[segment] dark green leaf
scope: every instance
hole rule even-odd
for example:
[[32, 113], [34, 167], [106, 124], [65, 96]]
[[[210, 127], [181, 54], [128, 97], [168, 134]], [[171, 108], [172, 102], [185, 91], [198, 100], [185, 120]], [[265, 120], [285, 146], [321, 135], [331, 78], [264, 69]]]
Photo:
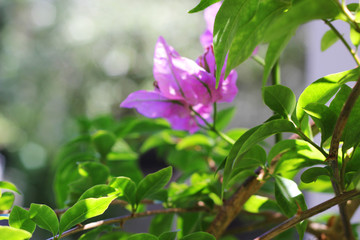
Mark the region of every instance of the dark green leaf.
[[216, 238], [212, 235], [208, 233], [204, 232], [197, 232], [190, 234], [179, 239], [182, 240], [215, 240]]
[[151, 234], [147, 233], [140, 233], [132, 235], [127, 239], [130, 240], [158, 240], [159, 238]]
[[300, 122], [305, 114], [303, 108], [307, 106], [309, 103], [313, 103], [315, 102], [323, 104], [327, 103], [330, 99], [338, 90], [342, 85], [350, 81], [356, 81], [360, 74], [360, 68], [355, 68], [355, 69], [326, 76], [317, 80], [308, 86], [299, 97], [298, 102], [296, 109], [296, 115]]
[[314, 168], [310, 168], [303, 172], [303, 173], [301, 176], [301, 181], [305, 183], [309, 183], [314, 182], [318, 179], [318, 177], [322, 175], [331, 177], [329, 172], [328, 169], [321, 167], [312, 167]]
[[[231, 1], [225, 1], [222, 5], [217, 14], [214, 25], [214, 48], [216, 60], [217, 69], [222, 69], [224, 64], [225, 58], [232, 44], [233, 39], [235, 35], [238, 30], [243, 28], [254, 16], [257, 10], [259, 4], [259, 0], [235, 0]], [[219, 81], [220, 77], [222, 71], [217, 71], [216, 77], [217, 81], [217, 86]]]
[[100, 130], [98, 131], [92, 135], [92, 141], [96, 149], [100, 154], [102, 156], [106, 156], [111, 150], [116, 141], [116, 136], [112, 133], [104, 130]]
[[109, 196], [116, 194], [118, 195], [122, 193], [122, 190], [118, 191], [117, 192], [114, 188], [104, 184], [98, 184], [100, 185], [96, 185], [90, 188], [83, 193], [78, 200], [79, 201], [88, 198], [97, 198]]
[[177, 217], [177, 228], [181, 230], [178, 233], [178, 238], [180, 238], [196, 231], [200, 231], [201, 227], [201, 221], [203, 214], [204, 213], [182, 213], [184, 214], [179, 214]]
[[[112, 230], [113, 228], [112, 226], [108, 225], [103, 225], [101, 226], [96, 228], [81, 235], [81, 237], [77, 240], [91, 240], [98, 239], [98, 235], [103, 232], [107, 232]], [[118, 240], [117, 237], [116, 240]]]
[[274, 86], [269, 86], [264, 88], [263, 91], [263, 98], [266, 105], [275, 112], [280, 114], [281, 115], [286, 118], [289, 118], [294, 110], [296, 105], [296, 99], [295, 95], [290, 88], [287, 87], [282, 85], [272, 85]]
[[221, 131], [222, 130], [226, 128], [231, 121], [236, 111], [235, 107], [230, 107], [225, 109], [224, 109], [218, 112], [216, 118], [216, 129]]
[[319, 128], [321, 132], [321, 146], [324, 146], [323, 145], [327, 139], [328, 139], [332, 136], [337, 119], [337, 117], [336, 113], [331, 110], [330, 108], [323, 104], [317, 103], [309, 103], [304, 109], [304, 111], [311, 116], [315, 123]]
[[157, 214], [152, 220], [149, 229], [149, 233], [154, 234], [152, 235], [161, 236], [159, 235], [165, 232], [169, 232], [171, 229], [173, 221], [174, 215], [175, 214]]
[[[247, 23], [238, 27], [233, 38], [228, 39], [233, 41], [230, 47], [226, 69], [226, 75], [233, 69], [248, 58], [250, 57], [257, 45], [259, 45], [262, 41], [265, 33], [269, 26], [275, 18], [282, 14], [290, 5], [291, 1], [290, 0], [279, 1], [267, 0], [259, 1], [260, 4], [255, 16]], [[216, 62], [218, 65], [218, 55], [216, 55], [216, 45], [214, 44], [215, 48], [215, 52]], [[216, 72], [219, 76], [220, 71]], [[215, 41], [215, 34], [214, 36], [214, 43]], [[243, 14], [242, 12], [239, 14]]]
[[266, 36], [265, 40], [269, 41], [276, 38], [280, 38], [289, 32], [296, 30], [299, 26], [309, 21], [317, 19], [321, 19], [332, 18], [336, 16], [339, 12], [339, 8], [335, 3], [335, 1], [321, 0], [315, 0], [317, 1], [309, 0], [301, 0], [303, 1], [298, 1], [284, 14], [279, 18], [268, 28], [266, 32]]
[[254, 145], [250, 150], [245, 153], [241, 160], [234, 164], [233, 168], [242, 169], [248, 169], [252, 167], [256, 167], [265, 165], [266, 161], [266, 152], [261, 146], [257, 145]]
[[13, 240], [26, 240], [30, 238], [31, 238], [32, 234], [27, 231], [24, 230], [11, 227], [4, 226], [0, 226], [0, 235], [2, 239]]
[[296, 214], [298, 210], [304, 211], [308, 209], [307, 208], [304, 197], [300, 190], [295, 182], [289, 179], [281, 177], [277, 175], [275, 175], [275, 196], [278, 204], [283, 213], [288, 217], [291, 217]]
[[[0, 181], [0, 189], [4, 189], [11, 190], [19, 194], [21, 194], [19, 190], [17, 189], [15, 185], [9, 182], [5, 181]], [[1, 193], [0, 191], [0, 195], [1, 197]]]
[[14, 202], [15, 198], [14, 194], [11, 192], [4, 192], [0, 198], [0, 210], [7, 210], [11, 209], [12, 206]]
[[122, 191], [125, 198], [130, 204], [134, 205], [136, 202], [135, 194], [136, 192], [136, 185], [130, 178], [124, 177], [117, 177], [115, 178], [114, 178], [110, 181], [109, 186], [110, 186], [118, 190], [118, 191]]
[[136, 202], [138, 203], [145, 198], [149, 196], [162, 189], [169, 181], [172, 175], [172, 167], [168, 167], [151, 174], [149, 174], [142, 180], [140, 182], [137, 187], [136, 194]]
[[331, 102], [329, 108], [338, 115], [339, 115], [347, 99], [350, 94], [352, 89], [348, 86], [344, 84], [344, 86], [343, 84], [333, 100]]
[[359, 139], [360, 133], [360, 110], [359, 112], [360, 106], [360, 98], [358, 98], [353, 107], [350, 114], [343, 132], [343, 140], [344, 142], [342, 147], [343, 151], [344, 152], [360, 143], [360, 137]]
[[12, 227], [25, 230], [31, 233], [31, 234], [35, 231], [36, 225], [30, 218], [29, 216], [29, 212], [26, 210], [20, 207], [16, 206], [14, 206], [10, 214], [9, 219], [9, 225]]
[[64, 231], [75, 225], [80, 223], [90, 218], [100, 215], [107, 209], [109, 205], [116, 196], [109, 196], [111, 197], [94, 198], [90, 198], [82, 200], [78, 202], [73, 206], [66, 211], [62, 216], [60, 220], [60, 226], [59, 230], [61, 235]]
[[159, 236], [159, 240], [175, 240], [177, 235], [177, 232], [165, 232], [163, 233]]
[[270, 42], [266, 53], [264, 70], [263, 77], [263, 87], [265, 87], [266, 83], [271, 71], [273, 68], [275, 64], [279, 59], [281, 54], [294, 34], [294, 32], [288, 32], [287, 35], [282, 38], [275, 39]]
[[52, 232], [53, 236], [54, 236], [58, 233], [59, 227], [59, 222], [56, 214], [51, 208], [46, 205], [40, 204], [36, 204], [32, 203], [30, 206], [29, 213], [30, 219], [36, 223], [39, 227], [49, 231]]
[[201, 11], [213, 4], [220, 1], [221, 0], [201, 0], [201, 2], [195, 7], [188, 12], [189, 13], [193, 13]]
[[334, 44], [339, 40], [339, 38], [335, 33], [333, 30], [328, 30], [323, 36], [321, 40], [321, 51], [325, 51], [326, 50]]
[[299, 235], [299, 239], [304, 239], [304, 235], [306, 231], [308, 222], [306, 219], [305, 221], [303, 221], [299, 223], [296, 225], [296, 229]]

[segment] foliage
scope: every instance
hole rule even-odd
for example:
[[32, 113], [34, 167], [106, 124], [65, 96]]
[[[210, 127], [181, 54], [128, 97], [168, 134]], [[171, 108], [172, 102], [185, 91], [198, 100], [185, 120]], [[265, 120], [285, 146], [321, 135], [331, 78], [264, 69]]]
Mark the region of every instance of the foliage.
[[[358, 22], [360, 5], [347, 5], [334, 0], [285, 0], [281, 1], [263, 0], [202, 0], [190, 13], [205, 10], [208, 30], [202, 35], [204, 54], [196, 61], [181, 56], [160, 36], [155, 48], [154, 79], [154, 91], [135, 91], [122, 102], [121, 107], [134, 108], [147, 118], [136, 116], [116, 120], [109, 116], [79, 121], [80, 131], [78, 136], [60, 148], [56, 161], [57, 165], [53, 186], [58, 208], [54, 209], [46, 205], [32, 203], [29, 209], [13, 206], [15, 195], [21, 193], [13, 183], [0, 181], [1, 196], [0, 206], [10, 226], [0, 226], [0, 235], [10, 239], [29, 239], [38, 227], [46, 230], [51, 239], [59, 239], [82, 231], [81, 239], [139, 239], [160, 240], [223, 239], [232, 239], [228, 226], [237, 217], [247, 217], [254, 226], [269, 227], [268, 222], [279, 224], [256, 239], [288, 238], [294, 228], [298, 233], [299, 239], [303, 239], [305, 232], [331, 239], [344, 237], [349, 240], [355, 239], [357, 222], [350, 222], [351, 217], [360, 204], [360, 149], [359, 144], [360, 124], [360, 67], [322, 77], [305, 88], [297, 100], [291, 89], [280, 84], [279, 59], [283, 51], [298, 27], [309, 21], [320, 19], [330, 27], [330, 32], [326, 32], [321, 43], [321, 49], [325, 50], [338, 40], [342, 41], [358, 66], [360, 62], [356, 54], [359, 43], [360, 26]], [[249, 129], [234, 129], [224, 132], [235, 112], [236, 108], [228, 108], [218, 111], [217, 104], [221, 102], [231, 102], [237, 92], [235, 83], [237, 75], [234, 68], [249, 58], [258, 59], [256, 48], [259, 45], [267, 47], [264, 63], [262, 94], [265, 105], [274, 113], [262, 123]], [[145, 174], [139, 167], [138, 158], [150, 151], [156, 151], [167, 166]], [[148, 233], [129, 233], [119, 229], [126, 221], [153, 215]], [[309, 209], [303, 193], [304, 189], [316, 192], [333, 192], [335, 197]], [[333, 224], [309, 224], [309, 218], [335, 205], [339, 205], [339, 216], [331, 216]], [[352, 47], [333, 25], [333, 21], [342, 21], [350, 25]], [[126, 209], [127, 214], [118, 216], [115, 211], [109, 211], [114, 207]], [[148, 205], [159, 204], [162, 209], [150, 210]], [[282, 133], [291, 133], [291, 138], [282, 140]], [[271, 145], [266, 141], [275, 135], [275, 144]], [[270, 75], [274, 84], [267, 86], [267, 79]], [[313, 137], [321, 134], [321, 140], [318, 144]], [[354, 87], [349, 87], [348, 82], [355, 82]]]

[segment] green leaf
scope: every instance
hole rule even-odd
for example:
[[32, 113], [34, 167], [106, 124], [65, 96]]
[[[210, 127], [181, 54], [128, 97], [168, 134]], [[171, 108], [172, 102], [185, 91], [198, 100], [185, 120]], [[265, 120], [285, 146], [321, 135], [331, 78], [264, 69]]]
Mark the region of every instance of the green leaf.
[[192, 134], [181, 139], [176, 146], [177, 151], [178, 150], [181, 150], [189, 148], [192, 148], [200, 145], [203, 146], [210, 147], [214, 145], [214, 143], [211, 138], [208, 137], [202, 134]]
[[204, 232], [196, 232], [191, 234], [190, 234], [181, 238], [180, 240], [215, 240], [216, 238], [212, 235], [208, 233]]
[[236, 141], [231, 150], [229, 154], [226, 162], [224, 171], [223, 188], [224, 189], [226, 188], [232, 171], [235, 165], [240, 164], [239, 162], [247, 151], [249, 151], [252, 147], [268, 137], [277, 133], [284, 132], [296, 132], [296, 128], [294, 126], [290, 121], [282, 119], [276, 119], [278, 120], [273, 120], [265, 123], [259, 126], [253, 128], [249, 130], [245, 133]]
[[39, 227], [49, 231], [55, 236], [58, 232], [59, 228], [59, 222], [56, 214], [51, 208], [46, 205], [40, 204], [36, 204], [32, 203], [30, 206], [29, 213], [30, 219], [36, 223]]
[[356, 31], [353, 27], [350, 27], [350, 38], [353, 45], [357, 47], [358, 45], [359, 47], [360, 41], [360, 33]]
[[309, 21], [317, 19], [322, 19], [333, 18], [339, 13], [339, 9], [335, 2], [336, 1], [320, 0], [315, 1], [311, 0], [301, 0], [303, 1], [298, 1], [286, 12], [280, 17], [268, 28], [266, 32], [266, 36], [265, 40], [268, 41], [272, 40], [276, 38], [280, 38], [288, 33], [297, 29], [301, 25]]
[[30, 238], [31, 238], [32, 234], [27, 231], [24, 230], [11, 227], [4, 226], [0, 226], [0, 235], [2, 239], [13, 240], [26, 240]]
[[301, 181], [305, 183], [309, 183], [314, 182], [318, 179], [318, 177], [323, 175], [331, 177], [330, 176], [329, 170], [323, 167], [312, 167], [314, 168], [310, 168], [303, 172], [301, 176]]
[[[9, 182], [5, 181], [0, 181], [0, 189], [4, 189], [11, 190], [21, 195], [20, 191], [17, 189], [15, 185]], [[1, 197], [1, 193], [0, 191], [0, 195]]]
[[132, 235], [127, 239], [130, 240], [159, 240], [159, 238], [151, 234], [147, 233], [140, 233]]
[[140, 181], [137, 187], [136, 194], [136, 203], [138, 203], [145, 198], [149, 196], [162, 189], [169, 181], [172, 175], [172, 167], [168, 167], [151, 174], [148, 174], [144, 179]]
[[101, 233], [110, 231], [114, 228], [112, 226], [108, 225], [102, 225], [81, 235], [81, 237], [77, 240], [91, 240], [98, 239], [98, 235]]
[[177, 219], [177, 229], [181, 229], [180, 230], [178, 233], [178, 238], [180, 238], [189, 234], [196, 231], [200, 231], [201, 227], [201, 224], [203, 213], [184, 213], [182, 214], [178, 214]]
[[344, 84], [344, 86], [343, 84], [333, 100], [331, 102], [329, 106], [330, 109], [338, 115], [339, 115], [346, 101], [352, 90], [350, 87]]
[[14, 202], [15, 198], [14, 194], [11, 192], [4, 192], [0, 198], [0, 210], [7, 210], [11, 209], [12, 206]]
[[299, 235], [299, 239], [304, 239], [304, 235], [306, 231], [308, 222], [309, 221], [305, 220], [296, 225], [296, 229]]
[[177, 235], [177, 232], [165, 232], [163, 233], [159, 236], [159, 240], [175, 240]]
[[338, 37], [333, 30], [328, 30], [323, 36], [321, 40], [321, 51], [325, 51], [326, 50], [338, 41], [339, 39]]
[[[217, 14], [214, 25], [214, 47], [216, 62], [217, 69], [222, 69], [224, 64], [225, 58], [232, 44], [233, 39], [235, 35], [238, 30], [243, 28], [254, 16], [258, 8], [259, 0], [233, 0], [231, 1], [224, 1], [222, 5]], [[219, 82], [221, 71], [217, 71], [216, 76], [217, 83], [216, 85], [217, 87]]]
[[323, 104], [317, 103], [309, 103], [304, 109], [304, 111], [311, 116], [315, 123], [319, 128], [321, 132], [321, 145], [322, 147], [325, 142], [325, 141], [331, 137], [333, 133], [336, 124], [337, 118], [337, 117], [336, 113], [331, 110], [330, 108]]
[[300, 190], [295, 182], [289, 179], [281, 177], [277, 175], [275, 175], [275, 194], [276, 200], [280, 208], [286, 217], [291, 217], [296, 214], [298, 210], [304, 211], [308, 209], [307, 208], [304, 197]]
[[286, 118], [289, 118], [294, 110], [296, 105], [296, 99], [295, 95], [290, 88], [287, 87], [282, 85], [272, 85], [274, 86], [269, 86], [264, 88], [263, 91], [263, 98], [265, 103], [270, 109]]
[[241, 160], [234, 164], [233, 168], [242, 169], [248, 169], [252, 167], [256, 167], [265, 165], [266, 161], [266, 152], [261, 146], [257, 145], [255, 145], [245, 153]]
[[272, 200], [266, 197], [256, 195], [252, 195], [246, 202], [243, 207], [245, 211], [253, 213], [259, 213], [263, 211], [279, 211], [279, 208], [275, 201]]
[[309, 103], [313, 103], [315, 102], [323, 104], [327, 103], [330, 99], [338, 90], [342, 85], [350, 81], [356, 81], [360, 75], [360, 68], [356, 68], [354, 69], [326, 76], [317, 80], [308, 86], [299, 97], [298, 102], [296, 109], [296, 115], [299, 121], [301, 121], [305, 114], [304, 109]]
[[360, 143], [360, 137], [359, 139], [360, 131], [360, 110], [359, 112], [360, 106], [360, 98], [358, 98], [353, 107], [350, 114], [344, 129], [343, 136], [343, 140], [344, 142], [342, 147], [343, 151], [344, 152]]
[[135, 195], [136, 191], [136, 185], [130, 178], [124, 177], [115, 177], [117, 178], [112, 178], [112, 179], [108, 185], [122, 192], [126, 200], [129, 203], [133, 205], [136, 204], [136, 199]]
[[169, 232], [171, 229], [174, 217], [174, 214], [157, 214], [151, 221], [151, 223], [149, 229], [149, 233], [154, 234], [152, 235], [161, 236], [159, 235], [165, 232]]
[[[257, 45], [259, 45], [263, 40], [264, 35], [269, 26], [275, 18], [282, 14], [291, 4], [290, 0], [277, 1], [269, 0], [263, 0], [259, 2], [259, 6], [254, 17], [247, 23], [243, 25], [239, 26], [234, 35], [229, 52], [225, 75], [227, 76], [229, 72], [244, 61], [250, 57]], [[214, 44], [215, 48], [215, 54], [217, 66], [218, 66], [218, 59], [216, 53], [216, 45]], [[221, 74], [218, 70], [217, 75]], [[214, 41], [215, 43], [215, 34], [214, 36]], [[239, 13], [243, 15], [243, 12]]]
[[281, 54], [294, 34], [294, 32], [289, 32], [287, 35], [282, 38], [275, 39], [270, 42], [266, 53], [264, 70], [263, 77], [263, 87], [267, 86], [266, 85], [267, 80], [275, 64], [279, 59]]
[[119, 195], [123, 192], [121, 191], [123, 190], [117, 191], [112, 187], [104, 184], [98, 184], [100, 185], [96, 185], [90, 188], [83, 193], [78, 200], [79, 201], [88, 198], [98, 198], [102, 197], [111, 196], [115, 194], [118, 196]]
[[105, 157], [111, 150], [116, 141], [116, 137], [113, 133], [103, 130], [99, 130], [92, 135], [92, 141], [96, 149], [100, 154], [101, 156]]
[[201, 11], [215, 3], [221, 1], [219, 0], [201, 0], [199, 4], [188, 12], [189, 13], [193, 13]]
[[236, 112], [236, 108], [234, 107], [228, 107], [230, 108], [226, 108], [218, 112], [216, 118], [216, 129], [221, 131], [222, 130], [226, 128], [231, 121], [234, 116]]
[[28, 231], [29, 232], [32, 234], [35, 231], [36, 225], [30, 218], [29, 212], [26, 210], [20, 207], [16, 206], [14, 206], [10, 214], [9, 219], [9, 225], [12, 227]]
[[117, 196], [109, 196], [111, 197], [91, 198], [85, 199], [78, 202], [73, 206], [66, 211], [62, 216], [60, 220], [60, 227], [59, 229], [60, 235], [66, 230], [73, 226], [82, 222], [88, 219], [102, 214], [107, 209], [110, 204]]

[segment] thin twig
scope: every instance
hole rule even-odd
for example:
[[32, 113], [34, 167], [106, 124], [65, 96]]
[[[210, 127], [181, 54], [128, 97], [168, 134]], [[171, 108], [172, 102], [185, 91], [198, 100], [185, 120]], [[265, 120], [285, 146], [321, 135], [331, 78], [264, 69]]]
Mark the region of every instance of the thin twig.
[[295, 217], [290, 218], [281, 224], [265, 233], [255, 239], [256, 240], [269, 240], [273, 238], [284, 231], [293, 227], [297, 224], [304, 220], [309, 218], [330, 208], [334, 206], [344, 202], [356, 196], [360, 195], [360, 192], [355, 190], [351, 190], [353, 191], [345, 192], [342, 194], [324, 202], [299, 214], [294, 216]]

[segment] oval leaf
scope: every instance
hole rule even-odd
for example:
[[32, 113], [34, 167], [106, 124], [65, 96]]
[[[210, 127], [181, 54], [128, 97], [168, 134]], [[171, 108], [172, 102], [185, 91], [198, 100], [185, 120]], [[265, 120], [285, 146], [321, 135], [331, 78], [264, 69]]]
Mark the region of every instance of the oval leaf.
[[56, 213], [51, 208], [46, 205], [40, 204], [36, 204], [32, 203], [30, 207], [29, 212], [30, 219], [36, 223], [39, 227], [49, 231], [52, 232], [53, 236], [54, 236], [58, 233], [59, 227], [59, 222]]
[[278, 113], [284, 117], [287, 118], [291, 115], [295, 108], [296, 103], [296, 99], [295, 95], [290, 88], [287, 87], [282, 85], [276, 85], [272, 86], [264, 87], [263, 92], [263, 98], [266, 105], [275, 112]]
[[309, 183], [314, 182], [318, 179], [318, 177], [323, 175], [326, 176], [330, 176], [328, 169], [321, 167], [315, 167], [305, 170], [301, 176], [301, 181], [305, 183]]
[[163, 233], [159, 236], [159, 240], [175, 240], [177, 235], [177, 232], [165, 232]]
[[26, 210], [20, 207], [16, 206], [14, 206], [10, 214], [9, 219], [9, 225], [12, 227], [25, 230], [31, 233], [31, 235], [34, 231], [36, 227], [36, 225], [30, 218], [29, 212]]
[[83, 193], [78, 200], [79, 201], [88, 198], [97, 198], [110, 196], [116, 194], [117, 196], [123, 192], [116, 191], [114, 188], [104, 184], [98, 184], [100, 185], [96, 185], [90, 188]]
[[18, 190], [14, 184], [6, 181], [0, 181], [0, 189], [4, 189], [11, 190], [19, 194], [21, 194], [19, 190]]
[[339, 39], [338, 37], [333, 30], [328, 30], [323, 36], [321, 40], [321, 51], [325, 51], [326, 50], [338, 41]]
[[92, 141], [95, 147], [100, 154], [103, 157], [107, 155], [111, 150], [116, 141], [116, 136], [112, 133], [107, 131], [101, 130], [98, 131], [92, 135]]
[[180, 239], [181, 240], [215, 240], [216, 238], [212, 235], [208, 233], [204, 232], [196, 232], [185, 236]]
[[4, 226], [0, 226], [0, 235], [2, 239], [17, 240], [25, 240], [31, 238], [32, 234], [27, 231], [24, 230], [11, 227]]
[[132, 205], [136, 204], [135, 194], [136, 192], [136, 185], [130, 178], [124, 177], [115, 177], [117, 178], [113, 178], [108, 185], [118, 190], [123, 192], [123, 196], [125, 197], [126, 201]]
[[0, 210], [7, 210], [11, 209], [12, 206], [14, 202], [15, 198], [14, 194], [11, 192], [4, 192], [0, 198]]
[[129, 237], [128, 240], [158, 240], [159, 238], [151, 234], [147, 233], [138, 233], [140, 234], [135, 234]]
[[221, 1], [219, 0], [201, 0], [201, 2], [195, 7], [188, 12], [189, 13], [193, 13], [201, 11], [215, 3]]

